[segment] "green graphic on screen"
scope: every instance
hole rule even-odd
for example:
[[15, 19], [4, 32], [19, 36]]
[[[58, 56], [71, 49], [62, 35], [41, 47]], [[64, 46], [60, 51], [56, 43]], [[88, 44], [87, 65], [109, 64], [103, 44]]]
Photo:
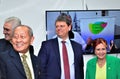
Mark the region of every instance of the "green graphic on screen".
[[107, 23], [105, 22], [96, 22], [92, 24], [92, 23], [89, 24], [89, 28], [90, 32], [94, 34], [98, 34], [102, 32], [105, 28], [107, 25]]

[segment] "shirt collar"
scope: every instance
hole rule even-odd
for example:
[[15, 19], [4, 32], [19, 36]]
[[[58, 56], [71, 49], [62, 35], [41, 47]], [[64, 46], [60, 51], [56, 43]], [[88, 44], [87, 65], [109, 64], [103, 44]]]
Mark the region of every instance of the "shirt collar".
[[[63, 40], [67, 42], [66, 43], [70, 44], [70, 41], [68, 37], [66, 40]], [[62, 40], [63, 41], [62, 39], [58, 37], [58, 41], [60, 44]]]
[[25, 54], [28, 58], [30, 54], [29, 53], [29, 49], [26, 53], [19, 53], [20, 57], [21, 56], [24, 54]]

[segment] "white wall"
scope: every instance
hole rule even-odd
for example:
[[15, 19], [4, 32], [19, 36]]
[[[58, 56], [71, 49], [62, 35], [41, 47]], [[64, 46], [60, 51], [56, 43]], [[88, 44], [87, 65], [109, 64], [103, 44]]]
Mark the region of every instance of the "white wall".
[[0, 32], [0, 38], [3, 38], [4, 37], [2, 33], [3, 29], [2, 30], [5, 18], [9, 17], [10, 16], [15, 16], [20, 18], [22, 22], [22, 24], [29, 25], [31, 27], [32, 27], [34, 33], [35, 39], [33, 44], [35, 49], [35, 54], [37, 55], [41, 45], [41, 42], [44, 40], [46, 40], [46, 34], [45, 17], [45, 11], [48, 10], [82, 10], [83, 8], [83, 3], [82, 5], [83, 1], [81, 0], [75, 0], [77, 1], [69, 0], [46, 0], [48, 1], [44, 0], [35, 0], [37, 1], [31, 0], [3, 0], [3, 1], [1, 0], [0, 3], [0, 29], [1, 27]]
[[89, 10], [103, 9], [120, 9], [120, 4], [119, 6], [120, 0], [84, 0], [86, 8]]
[[[44, 40], [46, 40], [46, 34], [45, 17], [45, 11], [48, 10], [79, 10], [96, 9], [111, 9], [109, 8], [115, 9], [119, 9], [120, 7], [119, 2], [120, 4], [120, 1], [118, 0], [103, 0], [105, 1], [99, 0], [74, 0], [76, 1], [72, 0], [46, 0], [48, 1], [44, 0], [35, 0], [37, 1], [31, 0], [0, 0], [0, 29], [1, 27], [0, 32], [0, 38], [3, 38], [4, 37], [2, 33], [3, 29], [1, 28], [3, 28], [3, 24], [5, 19], [6, 18], [10, 16], [14, 16], [18, 17], [22, 20], [22, 24], [30, 25], [29, 26], [33, 28], [35, 39], [33, 44], [35, 47], [35, 54], [37, 55], [41, 45], [41, 42]], [[104, 4], [107, 3], [107, 5]], [[102, 5], [103, 4], [105, 5]]]

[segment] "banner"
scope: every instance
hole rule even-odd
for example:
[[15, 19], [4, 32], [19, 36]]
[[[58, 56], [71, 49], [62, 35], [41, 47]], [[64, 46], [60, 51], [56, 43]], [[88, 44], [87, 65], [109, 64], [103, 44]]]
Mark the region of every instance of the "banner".
[[113, 39], [114, 39], [114, 33], [115, 19], [114, 17], [102, 17], [98, 18], [90, 18], [80, 19], [80, 25], [81, 31], [81, 35], [86, 42], [88, 37], [92, 37], [92, 39], [98, 38], [101, 37], [106, 39], [109, 45], [110, 40]]

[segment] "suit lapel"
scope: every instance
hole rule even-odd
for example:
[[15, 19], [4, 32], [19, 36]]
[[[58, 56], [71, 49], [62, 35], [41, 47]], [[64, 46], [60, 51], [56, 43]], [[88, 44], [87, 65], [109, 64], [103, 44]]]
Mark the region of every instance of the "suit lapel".
[[24, 71], [22, 63], [19, 55], [18, 52], [17, 52], [13, 50], [10, 52], [11, 60], [11, 62], [14, 64], [17, 69], [22, 75], [26, 76]]
[[[58, 39], [56, 39], [58, 38], [54, 39], [52, 43], [53, 47], [53, 51], [54, 50], [56, 51], [54, 52], [56, 56], [56, 58], [58, 62], [58, 63], [60, 67], [60, 54], [59, 50]], [[55, 40], [55, 41], [54, 42], [54, 40]]]
[[32, 45], [31, 45], [29, 50], [30, 50], [31, 61], [32, 61], [33, 70], [35, 78], [37, 78], [37, 58], [34, 54], [34, 49]]
[[94, 79], [95, 79], [96, 72], [96, 68], [97, 58], [96, 56], [95, 59], [92, 61], [91, 66], [91, 70], [92, 68], [91, 73], [91, 74], [93, 78]]
[[77, 51], [78, 52], [77, 48], [78, 49], [73, 42], [73, 41], [70, 40], [73, 50], [74, 56], [74, 62], [76, 65], [77, 58], [76, 58], [78, 55]]
[[33, 69], [37, 69], [34, 67], [36, 67], [36, 63], [37, 59], [36, 57], [35, 59], [34, 52], [33, 46], [30, 46], [30, 50], [29, 48], [30, 52], [30, 54], [33, 67]]

